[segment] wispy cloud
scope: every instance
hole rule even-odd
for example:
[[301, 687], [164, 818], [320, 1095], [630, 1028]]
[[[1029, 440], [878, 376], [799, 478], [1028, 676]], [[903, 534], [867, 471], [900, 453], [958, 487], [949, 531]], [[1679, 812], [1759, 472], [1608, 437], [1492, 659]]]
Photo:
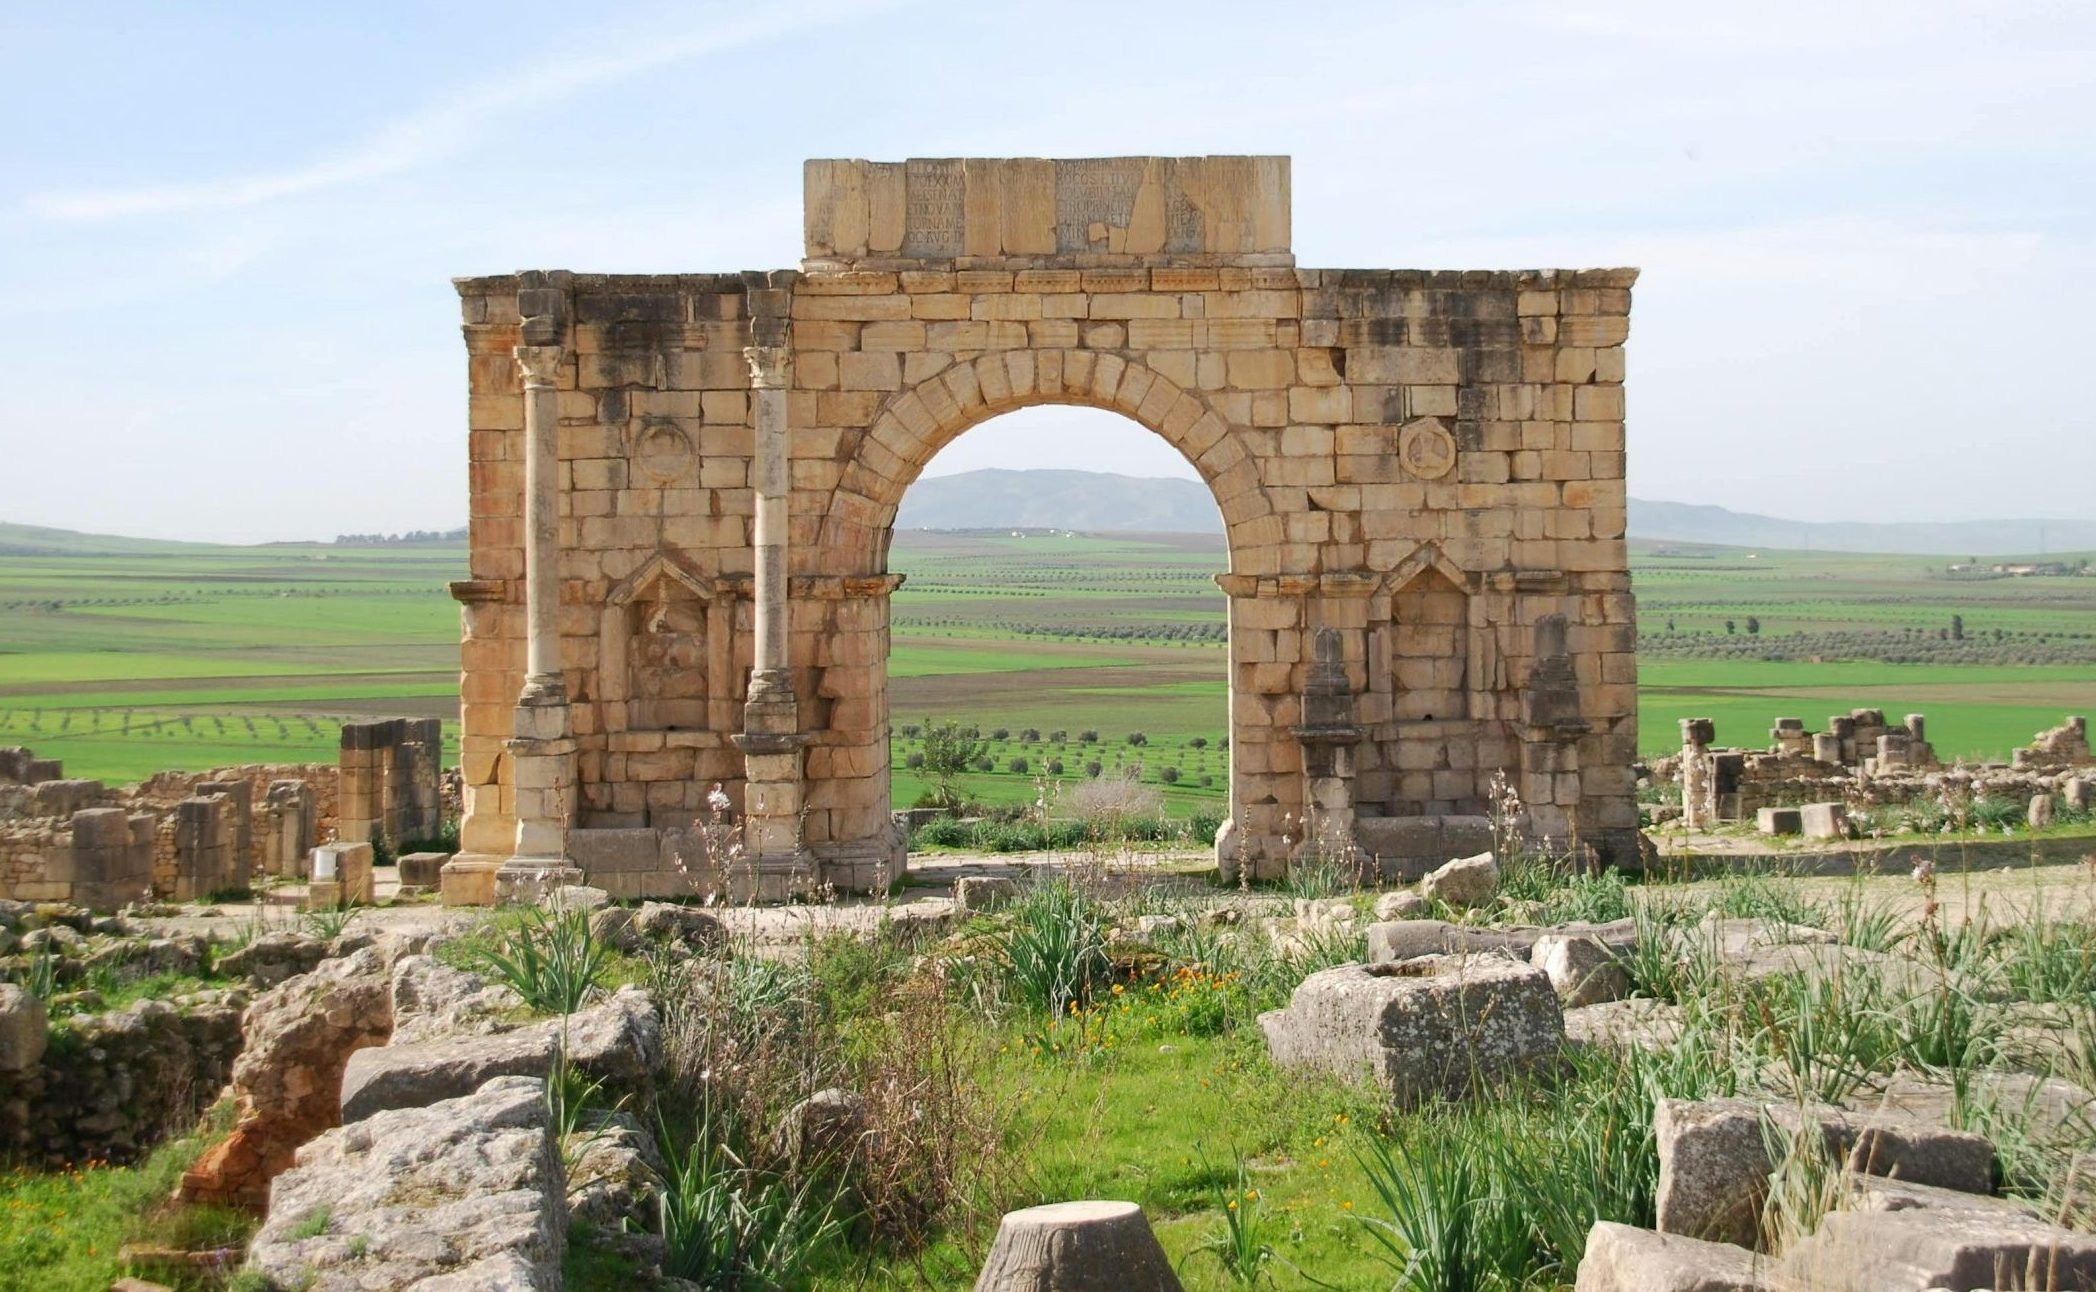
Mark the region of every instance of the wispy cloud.
[[93, 222], [244, 207], [374, 181], [452, 156], [500, 125], [529, 125], [522, 111], [610, 81], [704, 56], [753, 45], [819, 24], [894, 6], [895, 0], [821, 0], [811, 3], [769, 5], [754, 14], [720, 17], [701, 32], [668, 39], [627, 38], [617, 43], [635, 52], [608, 56], [566, 58], [518, 69], [408, 115], [384, 123], [366, 137], [337, 152], [281, 169], [190, 183], [50, 192], [29, 196], [25, 206], [32, 215], [59, 222]]

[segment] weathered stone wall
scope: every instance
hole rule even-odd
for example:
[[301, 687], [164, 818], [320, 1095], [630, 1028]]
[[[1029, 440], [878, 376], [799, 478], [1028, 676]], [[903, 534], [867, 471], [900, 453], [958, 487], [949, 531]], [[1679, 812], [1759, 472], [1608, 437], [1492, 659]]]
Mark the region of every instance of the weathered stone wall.
[[[26, 787], [0, 786], [0, 899], [73, 902], [98, 909], [113, 909], [151, 895], [189, 897], [246, 886], [261, 874], [295, 874], [313, 845], [333, 834], [338, 771], [329, 765], [257, 764], [198, 773], [165, 771], [121, 791], [95, 781], [47, 780]], [[216, 809], [196, 805], [206, 799], [224, 802]], [[89, 838], [81, 838], [81, 821], [88, 821]]]
[[51, 1167], [94, 1161], [130, 1163], [168, 1136], [185, 1132], [226, 1083], [241, 1046], [241, 1006], [234, 997], [178, 1008], [160, 1001], [142, 1001], [124, 1009], [67, 1020], [55, 1026], [40, 1062], [24, 1071], [0, 1071], [0, 1159]]
[[[803, 835], [818, 856], [847, 853], [888, 825], [889, 539], [902, 494], [938, 450], [968, 428], [1009, 409], [1062, 402], [1119, 411], [1175, 445], [1210, 484], [1229, 530], [1231, 809], [1255, 857], [1272, 857], [1305, 808], [1297, 725], [1313, 632], [1336, 628], [1364, 729], [1355, 799], [1364, 814], [1480, 814], [1494, 770], [1572, 778], [1559, 825], [1618, 851], [1634, 832], [1635, 633], [1624, 543], [1624, 354], [1633, 271], [1434, 272], [1295, 269], [1263, 211], [1268, 187], [1286, 213], [1286, 166], [1222, 201], [1183, 175], [1158, 189], [1165, 234], [1152, 238], [1145, 178], [1123, 220], [1065, 221], [1061, 173], [969, 161], [960, 165], [956, 243], [928, 248], [914, 169], [811, 163], [807, 273], [635, 276], [540, 273], [461, 280], [470, 387], [472, 578], [454, 588], [463, 603], [465, 851], [507, 855], [516, 827], [504, 743], [524, 669], [523, 403], [515, 359], [525, 318], [555, 321], [568, 354], [559, 375], [561, 650], [579, 746], [580, 826], [684, 826], [714, 780], [738, 793], [743, 760], [733, 747], [751, 655], [752, 518], [749, 317], [790, 314], [791, 660], [808, 745]], [[1563, 615], [1577, 713], [1542, 732], [1523, 710], [1539, 621]], [[1458, 648], [1458, 667], [1425, 658], [1444, 637]], [[929, 202], [955, 177], [933, 174], [920, 185]]]

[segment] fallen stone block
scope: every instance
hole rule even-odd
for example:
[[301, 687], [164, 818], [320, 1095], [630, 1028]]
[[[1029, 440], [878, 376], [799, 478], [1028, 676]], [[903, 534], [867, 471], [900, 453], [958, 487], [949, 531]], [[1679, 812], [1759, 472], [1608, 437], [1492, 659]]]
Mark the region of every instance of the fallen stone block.
[[1800, 809], [1802, 829], [1806, 837], [1816, 840], [1836, 840], [1850, 838], [1852, 831], [1845, 804], [1837, 802], [1824, 802], [1805, 805]]
[[1760, 833], [1773, 836], [1797, 835], [1803, 833], [1802, 811], [1795, 807], [1764, 807], [1757, 810], [1756, 817], [1757, 828]]
[[993, 909], [1014, 899], [1017, 894], [1017, 883], [1011, 878], [993, 876], [963, 876], [954, 883], [955, 903], [964, 911], [984, 911]]
[[1739, 1247], [1603, 1221], [1597, 1222], [1589, 1233], [1576, 1277], [1575, 1292], [1765, 1292], [1773, 1286], [1773, 1271], [1767, 1258]]
[[300, 1151], [297, 1165], [276, 1178], [266, 1220], [251, 1245], [247, 1267], [282, 1286], [318, 1292], [363, 1292], [375, 1288], [553, 1292], [560, 1287], [566, 1223], [563, 1166], [549, 1126], [543, 1083], [527, 1078], [504, 1076], [462, 1096], [420, 1108], [388, 1110], [323, 1135]]
[[1630, 987], [1628, 975], [1609, 948], [1594, 937], [1551, 933], [1538, 938], [1531, 952], [1531, 963], [1545, 972], [1565, 1008], [1574, 1008], [1618, 999], [1628, 994]]
[[1399, 963], [1343, 966], [1313, 974], [1298, 987], [1287, 1008], [1262, 1014], [1259, 1020], [1273, 1060], [1282, 1066], [1316, 1069], [1351, 1079], [1370, 1077], [1401, 1104], [1432, 1097], [1461, 1097], [1487, 1084], [1528, 1074], [1555, 1059], [1563, 1042], [1563, 1020], [1557, 997], [1543, 971], [1501, 955], [1429, 955]]
[[1993, 1145], [1981, 1136], [1893, 1116], [1866, 1116], [1831, 1108], [1799, 1108], [1796, 1104], [1744, 1099], [1689, 1101], [1662, 1098], [1656, 1105], [1654, 1125], [1660, 1170], [1656, 1200], [1657, 1226], [1661, 1231], [1756, 1248], [1762, 1241], [1760, 1218], [1769, 1182], [1789, 1142], [1808, 1126], [1822, 1136], [1831, 1160], [1849, 1173], [1890, 1176], [1913, 1183], [1984, 1194], [1993, 1190]]
[[1898, 1292], [1939, 1288], [1965, 1292], [1981, 1289], [2084, 1289], [2096, 1287], [2096, 1234], [2062, 1228], [2010, 1201], [1892, 1182], [1851, 1187], [1849, 1199], [1822, 1218], [1815, 1233], [1791, 1244], [1780, 1263], [1787, 1282], [1795, 1286], [1838, 1287], [1859, 1292]]
[[1499, 869], [1493, 854], [1486, 852], [1479, 855], [1451, 860], [1420, 880], [1419, 891], [1427, 899], [1440, 901], [1452, 907], [1467, 909], [1487, 904], [1497, 895], [1500, 879]]
[[660, 1053], [660, 1024], [652, 1002], [638, 988], [626, 988], [602, 1004], [586, 1008], [564, 1019], [553, 1019], [504, 1032], [463, 1037], [441, 1037], [357, 1051], [343, 1072], [341, 1087], [341, 1118], [348, 1125], [384, 1110], [419, 1107], [466, 1094], [499, 1075], [544, 1078], [551, 1071], [555, 1055], [564, 1045], [569, 1063], [616, 1094], [645, 1092]]
[[1389, 922], [1410, 920], [1424, 915], [1430, 907], [1427, 899], [1412, 890], [1401, 890], [1381, 894], [1373, 907], [1374, 920], [1378, 922]]
[[450, 854], [438, 852], [417, 852], [399, 856], [397, 863], [398, 880], [402, 890], [432, 891], [440, 887], [442, 866], [450, 859]]
[[1537, 934], [1535, 930], [1508, 930], [1463, 927], [1437, 920], [1404, 920], [1369, 925], [1366, 933], [1369, 963], [1397, 962], [1430, 955], [1465, 953], [1482, 954], [1498, 951], [1525, 956], [1532, 947]]
[[1565, 1043], [1568, 1050], [1586, 1046], [1619, 1052], [1633, 1048], [1651, 1051], [1666, 1050], [1679, 1042], [1683, 1031], [1685, 1010], [1677, 1004], [1644, 998], [1632, 998], [1566, 1009], [1564, 1013]]

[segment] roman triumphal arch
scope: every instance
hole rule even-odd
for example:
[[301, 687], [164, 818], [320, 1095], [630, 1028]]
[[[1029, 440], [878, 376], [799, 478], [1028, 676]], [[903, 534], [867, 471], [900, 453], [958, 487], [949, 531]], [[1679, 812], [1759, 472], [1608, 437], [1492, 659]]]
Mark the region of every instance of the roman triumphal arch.
[[[619, 895], [675, 895], [720, 880], [736, 893], [776, 896], [810, 884], [871, 889], [904, 865], [889, 797], [889, 537], [901, 495], [937, 450], [972, 424], [1019, 406], [1067, 402], [1120, 411], [1178, 447], [1212, 489], [1229, 533], [1230, 818], [1216, 842], [1225, 870], [1277, 875], [1304, 849], [1355, 849], [1397, 874], [1479, 847], [1495, 775], [1519, 789], [1531, 834], [1584, 842], [1619, 861], [1635, 857], [1635, 628], [1625, 549], [1623, 377], [1632, 270], [1481, 272], [1297, 269], [1290, 251], [1289, 160], [1282, 157], [809, 161], [802, 268], [732, 274], [608, 275], [547, 271], [460, 280], [469, 373], [471, 576], [452, 589], [463, 605], [464, 850], [444, 874], [448, 900], [473, 902], [577, 872]], [[718, 781], [744, 822], [739, 842], [694, 826]]]

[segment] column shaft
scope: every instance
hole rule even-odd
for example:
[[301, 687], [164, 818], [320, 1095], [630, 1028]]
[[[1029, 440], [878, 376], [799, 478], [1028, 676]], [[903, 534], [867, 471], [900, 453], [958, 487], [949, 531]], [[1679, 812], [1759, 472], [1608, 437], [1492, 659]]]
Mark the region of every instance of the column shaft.
[[558, 522], [558, 418], [555, 379], [563, 351], [557, 346], [520, 346], [514, 351], [524, 375], [524, 413], [526, 448], [524, 514], [526, 542], [527, 676], [522, 699], [529, 701], [565, 696], [559, 641]]

